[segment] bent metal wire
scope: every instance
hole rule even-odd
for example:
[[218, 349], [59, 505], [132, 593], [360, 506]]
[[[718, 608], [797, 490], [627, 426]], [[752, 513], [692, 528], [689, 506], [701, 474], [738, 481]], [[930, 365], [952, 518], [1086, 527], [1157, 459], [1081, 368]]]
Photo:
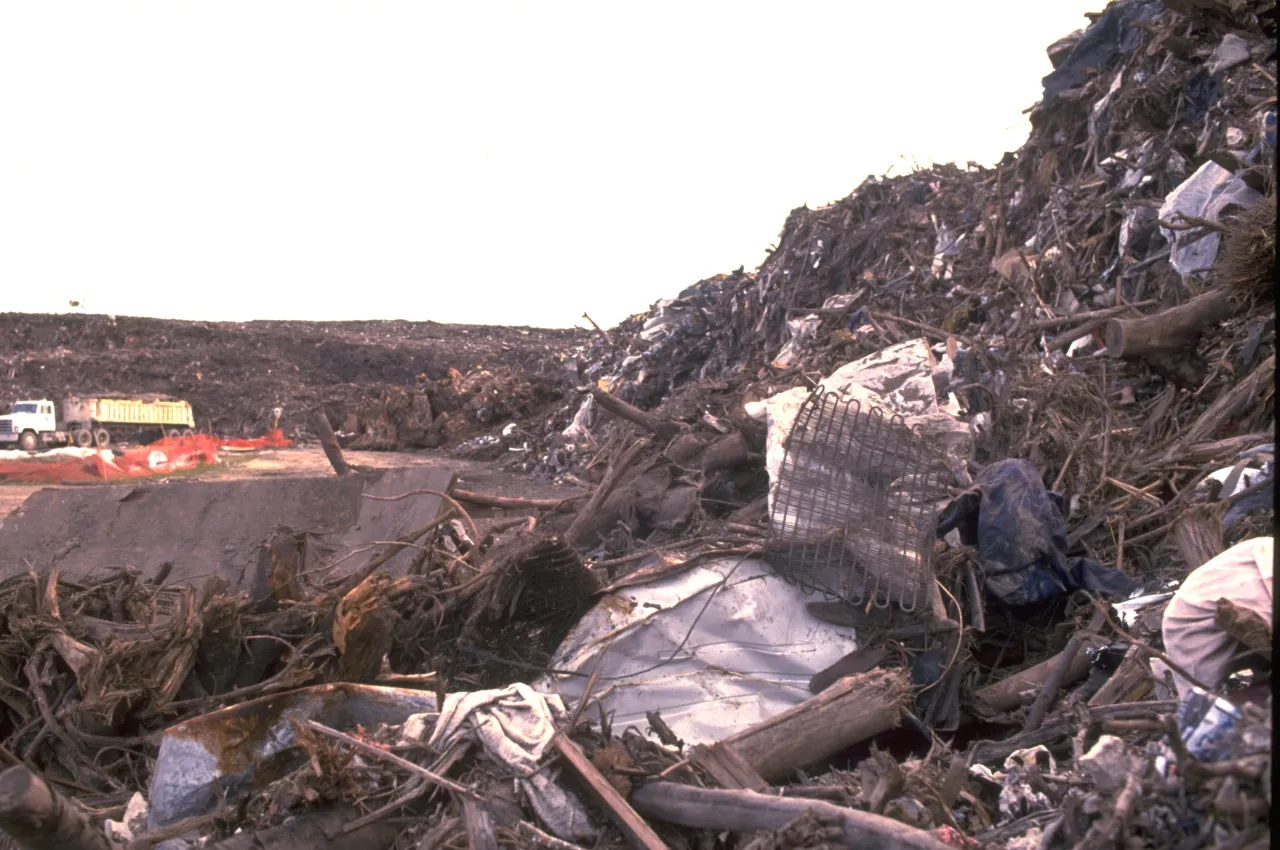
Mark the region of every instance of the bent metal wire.
[[896, 415], [887, 415], [877, 407], [863, 411], [858, 401], [832, 393], [815, 392], [803, 403], [787, 440], [770, 510], [771, 534], [764, 558], [783, 576], [809, 591], [818, 591], [853, 605], [897, 606], [908, 613], [928, 604], [932, 590], [932, 557], [938, 502], [947, 496], [948, 471], [940, 452]]

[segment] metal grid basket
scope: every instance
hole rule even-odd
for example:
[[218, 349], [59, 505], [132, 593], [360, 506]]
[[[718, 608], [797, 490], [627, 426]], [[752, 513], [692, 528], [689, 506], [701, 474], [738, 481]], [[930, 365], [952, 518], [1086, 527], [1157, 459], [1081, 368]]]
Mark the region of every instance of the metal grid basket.
[[770, 507], [771, 537], [764, 557], [781, 575], [808, 590], [815, 590], [853, 605], [895, 606], [910, 613], [929, 605], [933, 576], [931, 565], [937, 504], [947, 496], [948, 471], [939, 452], [900, 418], [875, 408], [863, 411], [859, 403], [834, 393], [814, 393], [804, 402], [784, 446], [784, 456]]

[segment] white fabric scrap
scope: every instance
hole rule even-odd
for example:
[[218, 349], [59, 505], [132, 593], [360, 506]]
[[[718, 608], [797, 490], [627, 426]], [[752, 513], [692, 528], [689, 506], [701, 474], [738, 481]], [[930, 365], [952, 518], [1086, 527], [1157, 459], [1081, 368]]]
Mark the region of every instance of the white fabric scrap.
[[516, 683], [501, 689], [456, 693], [447, 695], [428, 746], [441, 752], [468, 735], [478, 741], [490, 757], [522, 777], [532, 776], [540, 768], [538, 763], [555, 734], [557, 722], [567, 715], [560, 696], [538, 693], [525, 683]]
[[[555, 835], [565, 841], [594, 841], [598, 835], [581, 800], [552, 781], [540, 767], [539, 762], [555, 736], [558, 725], [567, 721], [567, 713], [560, 695], [539, 693], [525, 683], [516, 683], [504, 688], [447, 695], [427, 745], [442, 752], [466, 737], [477, 741], [491, 759], [505, 766], [517, 775], [517, 784], [544, 825]], [[405, 725], [406, 734], [413, 723], [415, 732], [421, 727], [414, 723], [416, 718], [426, 718], [431, 715], [414, 715]]]

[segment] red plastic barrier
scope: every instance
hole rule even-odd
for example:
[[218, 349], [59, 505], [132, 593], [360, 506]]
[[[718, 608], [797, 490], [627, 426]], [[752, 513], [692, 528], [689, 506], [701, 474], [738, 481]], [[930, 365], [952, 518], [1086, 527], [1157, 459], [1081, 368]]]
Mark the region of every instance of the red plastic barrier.
[[251, 440], [241, 439], [220, 440], [219, 447], [238, 449], [286, 448], [293, 444], [283, 436], [283, 432], [278, 429], [274, 429], [267, 432], [263, 437]]
[[165, 438], [146, 446], [130, 449], [118, 454], [108, 451], [84, 457], [31, 457], [13, 460], [0, 460], [0, 480], [31, 483], [87, 482], [126, 480], [172, 474], [214, 464], [218, 461], [217, 450], [222, 447], [246, 450], [288, 447], [292, 443], [277, 429], [256, 440], [225, 440], [205, 435]]

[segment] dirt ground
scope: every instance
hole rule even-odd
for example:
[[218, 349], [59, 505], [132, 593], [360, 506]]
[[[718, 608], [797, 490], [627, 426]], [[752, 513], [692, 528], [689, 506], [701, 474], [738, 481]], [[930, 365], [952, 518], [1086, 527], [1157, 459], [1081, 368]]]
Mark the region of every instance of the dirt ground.
[[[457, 486], [463, 489], [495, 495], [547, 498], [573, 494], [579, 491], [503, 471], [493, 462], [458, 460], [433, 451], [409, 452], [370, 452], [348, 451], [344, 455], [352, 466], [376, 469], [429, 466], [441, 466], [453, 470], [458, 476]], [[250, 453], [223, 452], [218, 466], [201, 471], [196, 475], [186, 476], [186, 480], [238, 480], [333, 475], [332, 470], [322, 450], [317, 445], [277, 450], [267, 450]], [[6, 516], [21, 505], [33, 493], [49, 485], [0, 484], [0, 517]]]

